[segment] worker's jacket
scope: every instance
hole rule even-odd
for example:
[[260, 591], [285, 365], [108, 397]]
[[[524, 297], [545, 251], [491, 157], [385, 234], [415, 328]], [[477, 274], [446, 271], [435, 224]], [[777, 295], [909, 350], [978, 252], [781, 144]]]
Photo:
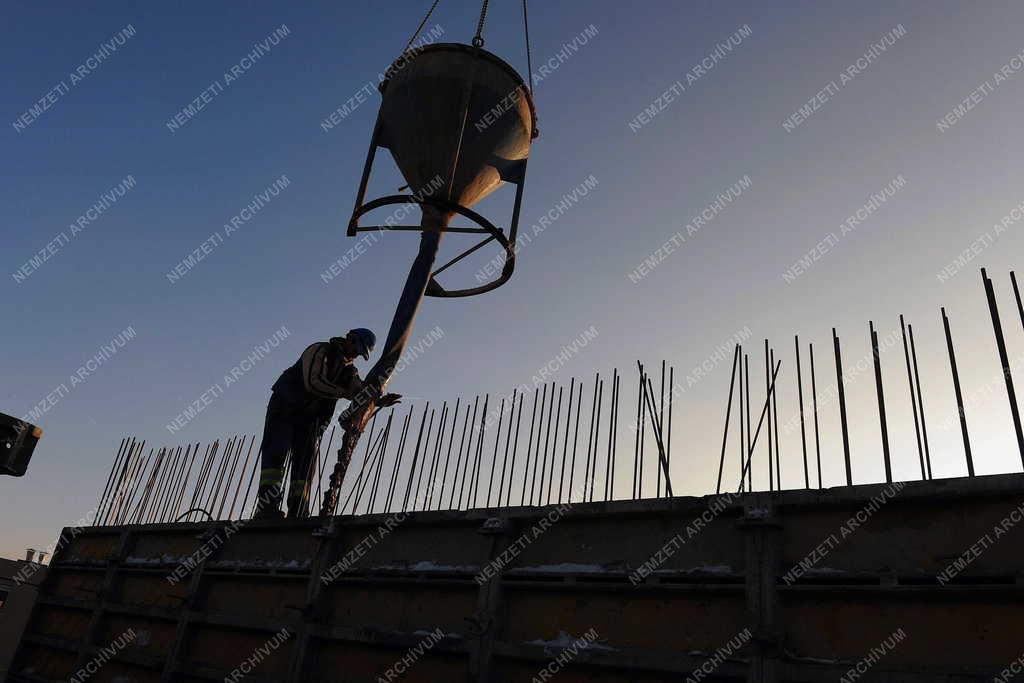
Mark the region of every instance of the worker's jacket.
[[273, 386], [273, 394], [271, 400], [271, 411], [280, 413], [284, 416], [300, 419], [314, 419], [327, 423], [333, 413], [337, 398], [353, 399], [364, 385], [351, 361], [344, 356], [338, 347], [328, 342], [317, 342], [307, 347], [296, 363], [283, 372]]

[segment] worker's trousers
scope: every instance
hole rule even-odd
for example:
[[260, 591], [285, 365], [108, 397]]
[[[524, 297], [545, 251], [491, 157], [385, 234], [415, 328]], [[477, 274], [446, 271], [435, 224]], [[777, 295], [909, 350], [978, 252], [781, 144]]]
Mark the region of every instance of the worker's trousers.
[[291, 465], [288, 490], [288, 516], [299, 517], [308, 515], [310, 490], [316, 474], [315, 470], [320, 439], [331, 416], [290, 412], [281, 406], [279, 401], [272, 397], [268, 407], [261, 447], [262, 456], [258, 503], [258, 511], [279, 509], [283, 493], [283, 475], [290, 458]]

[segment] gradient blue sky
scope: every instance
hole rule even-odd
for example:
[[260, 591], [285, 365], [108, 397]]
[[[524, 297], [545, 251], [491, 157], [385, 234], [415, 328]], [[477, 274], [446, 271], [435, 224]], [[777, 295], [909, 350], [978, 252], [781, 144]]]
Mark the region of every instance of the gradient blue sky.
[[[936, 274], [1021, 202], [1019, 113], [1024, 103], [1024, 73], [1014, 72], [947, 131], [936, 123], [1023, 50], [1024, 4], [1009, 2], [599, 2], [535, 3], [530, 14], [536, 66], [593, 24], [596, 34], [536, 88], [541, 134], [532, 151], [521, 225], [527, 229], [590, 175], [599, 185], [522, 250], [512, 282], [478, 299], [427, 300], [412, 339], [439, 325], [445, 337], [397, 378], [392, 388], [410, 396], [449, 399], [459, 394], [510, 391], [591, 325], [599, 335], [559, 371], [559, 379], [625, 368], [624, 405], [630, 405], [635, 359], [671, 361], [682, 377], [738, 331], [750, 327], [753, 369], [763, 372], [759, 341], [769, 336], [784, 361], [780, 400], [784, 421], [795, 410], [792, 333], [819, 347], [819, 383], [833, 383], [830, 328], [838, 327], [850, 362], [868, 353], [868, 318], [889, 335], [904, 312], [917, 329], [938, 477], [965, 473], [938, 310], [947, 305], [957, 337], [979, 473], [1020, 470], [977, 267], [985, 264], [996, 281], [1012, 356], [1024, 354], [1024, 335], [1011, 303], [1007, 274], [1024, 242], [1015, 224], [961, 272], [943, 283]], [[95, 504], [117, 445], [126, 433], [167, 445], [260, 431], [270, 384], [307, 343], [365, 325], [385, 333], [416, 242], [410, 234], [388, 234], [328, 284], [319, 275], [353, 244], [344, 234], [376, 110], [377, 95], [327, 133], [319, 124], [397, 56], [429, 2], [390, 3], [4, 3], [0, 145], [2, 225], [0, 300], [9, 317], [0, 364], [2, 411], [22, 416], [129, 325], [137, 336], [40, 418], [45, 433], [27, 477], [0, 479], [0, 555], [21, 556], [25, 547], [44, 547]], [[712, 488], [729, 370], [726, 362], [680, 398], [676, 414], [676, 492], [699, 493]], [[896, 476], [913, 477], [918, 466], [900, 346], [884, 353]], [[850, 382], [857, 481], [882, 478], [873, 382], [868, 371]], [[178, 282], [170, 283], [165, 274], [283, 173], [291, 185]], [[627, 275], [728, 187], [748, 175], [752, 187], [637, 284]], [[291, 335], [175, 436], [165, 425], [282, 325]], [[782, 274], [897, 175], [907, 185], [792, 283]], [[138, 185], [20, 283], [12, 274], [128, 174]], [[291, 32], [176, 133], [164, 124], [282, 24]], [[640, 130], [630, 130], [629, 122], [744, 24], [752, 34]], [[137, 33], [22, 131], [12, 123], [128, 23]], [[784, 121], [898, 24], [905, 34], [792, 132]], [[495, 0], [488, 25], [486, 47], [526, 71], [518, 2]], [[469, 42], [476, 20], [477, 4], [445, 0], [429, 25], [443, 26], [445, 41]], [[841, 481], [841, 446], [834, 400], [821, 405], [826, 485]], [[509, 196], [484, 206], [502, 221]], [[475, 283], [471, 265], [448, 283]], [[799, 434], [788, 433], [783, 448], [793, 458]], [[799, 485], [794, 458], [783, 483]], [[394, 178], [376, 186], [381, 194], [395, 191]], [[464, 244], [454, 236], [445, 245], [452, 253]]]

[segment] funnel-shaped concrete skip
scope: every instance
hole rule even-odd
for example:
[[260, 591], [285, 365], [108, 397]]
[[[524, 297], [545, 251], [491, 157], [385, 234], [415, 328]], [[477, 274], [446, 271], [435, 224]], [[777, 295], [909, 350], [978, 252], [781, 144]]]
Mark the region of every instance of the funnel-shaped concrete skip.
[[531, 99], [521, 78], [508, 64], [486, 51], [462, 44], [437, 44], [407, 53], [393, 64], [381, 86], [381, 143], [388, 148], [412, 191], [420, 196], [441, 185], [432, 195], [470, 207], [497, 189], [508, 166], [527, 158], [535, 131], [535, 115]]

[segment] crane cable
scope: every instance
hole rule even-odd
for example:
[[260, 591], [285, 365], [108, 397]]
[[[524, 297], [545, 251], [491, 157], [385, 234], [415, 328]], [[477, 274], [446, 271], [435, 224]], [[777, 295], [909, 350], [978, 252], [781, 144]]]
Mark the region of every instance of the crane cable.
[[413, 43], [420, 33], [438, 5], [441, 0], [434, 0], [432, 5], [407, 43], [407, 44], [403, 50], [403, 53], [409, 50]]
[[473, 46], [479, 48], [484, 47], [484, 41], [482, 34], [487, 14], [489, 4], [489, 0], [483, 0], [476, 33], [472, 41]]
[[[528, 85], [531, 96], [534, 96], [532, 62], [532, 51], [529, 33], [528, 12], [528, 0], [523, 0], [522, 4], [523, 10], [524, 29], [528, 71]], [[489, 0], [483, 0], [477, 28], [472, 43], [475, 47], [481, 48], [485, 43], [482, 35], [489, 7]], [[440, 0], [435, 0], [408, 41], [402, 53], [408, 51], [439, 4]]]
[[527, 4], [527, 0], [523, 0], [522, 4], [523, 10], [525, 40], [528, 66], [528, 85], [531, 97], [532, 99], [534, 95], [533, 82], [532, 59], [532, 53], [529, 32]]

